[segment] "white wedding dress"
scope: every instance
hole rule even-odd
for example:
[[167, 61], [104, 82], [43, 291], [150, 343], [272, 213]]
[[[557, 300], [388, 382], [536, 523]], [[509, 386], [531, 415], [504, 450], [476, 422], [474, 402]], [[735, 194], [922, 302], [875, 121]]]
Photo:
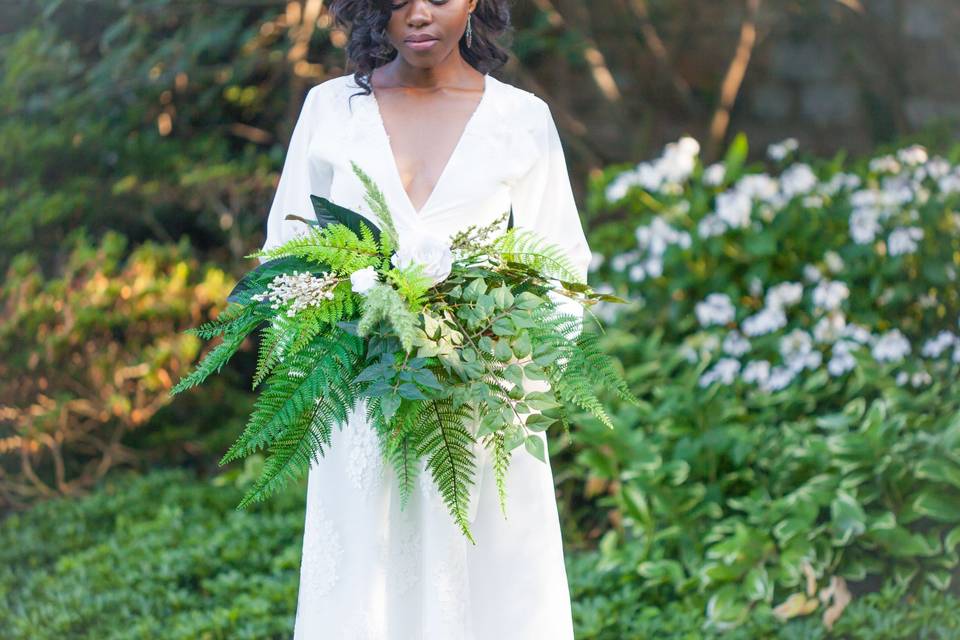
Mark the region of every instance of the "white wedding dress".
[[[360, 407], [340, 429], [334, 427], [331, 447], [309, 473], [302, 557], [294, 640], [572, 640], [573, 628], [552, 469], [521, 447], [513, 450], [507, 480], [507, 518], [502, 515], [489, 454], [477, 444], [478, 471], [471, 488], [470, 519], [476, 546], [459, 531], [425, 468], [406, 508], [401, 510], [393, 468], [381, 460], [375, 433]], [[266, 249], [306, 231], [304, 223], [284, 220], [287, 213], [313, 217], [309, 194], [321, 195], [378, 221], [363, 201], [364, 188], [349, 166], [352, 159], [381, 187], [400, 235], [426, 233], [448, 236], [470, 224], [486, 225], [512, 206], [515, 226], [530, 228], [565, 249], [585, 279], [591, 255], [576, 208], [558, 132], [547, 103], [533, 94], [485, 74], [484, 92], [428, 200], [417, 213], [403, 187], [375, 97], [359, 93], [351, 73], [325, 81], [309, 91], [291, 139], [267, 223]], [[564, 310], [582, 315], [581, 305], [573, 303]]]

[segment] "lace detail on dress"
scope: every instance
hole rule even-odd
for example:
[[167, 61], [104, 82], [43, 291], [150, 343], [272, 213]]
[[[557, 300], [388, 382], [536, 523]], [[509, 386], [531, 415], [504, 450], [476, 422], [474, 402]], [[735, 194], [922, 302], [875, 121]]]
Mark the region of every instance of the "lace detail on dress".
[[364, 496], [371, 497], [377, 487], [381, 485], [384, 479], [384, 465], [377, 434], [373, 426], [363, 419], [362, 415], [353, 415], [343, 429], [344, 443], [347, 452], [346, 465], [346, 474], [352, 485]]
[[[455, 537], [443, 548], [444, 557], [436, 559], [429, 577], [434, 593], [436, 617], [428, 616], [425, 621], [424, 638], [430, 640], [437, 640], [449, 638], [468, 638], [464, 635], [471, 626], [468, 607], [469, 593], [469, 585], [466, 570], [465, 544], [470, 544]], [[442, 553], [438, 548], [435, 553]]]
[[396, 516], [391, 524], [389, 538], [382, 536], [380, 542], [380, 554], [379, 559], [382, 566], [386, 567], [387, 575], [387, 592], [393, 595], [403, 595], [420, 581], [422, 546], [422, 534], [419, 523], [415, 522], [407, 509]]
[[301, 569], [301, 583], [310, 587], [306, 594], [310, 597], [323, 596], [330, 592], [338, 581], [340, 560], [343, 553], [340, 535], [327, 514], [319, 497], [315, 497], [312, 502], [311, 511], [304, 534]]

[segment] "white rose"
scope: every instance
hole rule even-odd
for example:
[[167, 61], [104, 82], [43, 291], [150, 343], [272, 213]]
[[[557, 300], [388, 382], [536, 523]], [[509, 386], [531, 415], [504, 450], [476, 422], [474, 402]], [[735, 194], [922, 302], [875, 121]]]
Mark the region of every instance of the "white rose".
[[392, 258], [392, 263], [399, 268], [405, 268], [415, 263], [422, 265], [424, 274], [431, 278], [434, 285], [446, 279], [451, 271], [453, 260], [451, 248], [448, 242], [429, 234], [415, 233], [399, 242], [399, 248]]
[[353, 291], [362, 295], [366, 295], [379, 281], [378, 275], [374, 267], [370, 266], [356, 271], [350, 275], [350, 279]]

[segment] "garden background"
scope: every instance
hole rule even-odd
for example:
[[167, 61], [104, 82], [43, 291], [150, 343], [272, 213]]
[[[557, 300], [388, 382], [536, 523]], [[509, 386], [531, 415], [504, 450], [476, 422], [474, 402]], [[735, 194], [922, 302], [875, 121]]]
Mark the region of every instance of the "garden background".
[[[513, 3], [512, 61], [493, 75], [544, 97], [558, 122], [594, 258], [590, 282], [632, 301], [594, 309], [607, 327], [603, 339], [644, 404], [630, 409], [611, 402], [619, 427], [612, 432], [582, 416], [570, 436], [552, 434], [550, 446], [565, 541], [578, 638], [960, 638], [957, 568], [960, 537], [960, 293], [960, 177], [957, 127], [960, 116], [960, 5], [947, 0], [531, 0]], [[332, 28], [324, 0], [14, 0], [0, 3], [0, 272], [0, 638], [288, 638], [292, 630], [302, 534], [305, 484], [243, 513], [233, 510], [258, 463], [219, 468], [216, 462], [239, 432], [253, 403], [249, 382], [257, 351], [251, 343], [211, 385], [171, 401], [167, 392], [201, 355], [202, 344], [182, 330], [214, 317], [234, 282], [252, 263], [243, 257], [262, 245], [266, 215], [295, 118], [310, 86], [344, 73], [344, 34]]]

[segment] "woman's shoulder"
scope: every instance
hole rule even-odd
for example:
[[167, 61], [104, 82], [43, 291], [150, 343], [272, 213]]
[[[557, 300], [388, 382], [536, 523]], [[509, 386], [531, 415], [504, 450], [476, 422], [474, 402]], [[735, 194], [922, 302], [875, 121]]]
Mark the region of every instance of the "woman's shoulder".
[[513, 117], [521, 117], [526, 116], [534, 120], [538, 120], [549, 114], [549, 107], [546, 101], [534, 93], [488, 74], [491, 84], [495, 91], [495, 101], [500, 109], [507, 115]]

